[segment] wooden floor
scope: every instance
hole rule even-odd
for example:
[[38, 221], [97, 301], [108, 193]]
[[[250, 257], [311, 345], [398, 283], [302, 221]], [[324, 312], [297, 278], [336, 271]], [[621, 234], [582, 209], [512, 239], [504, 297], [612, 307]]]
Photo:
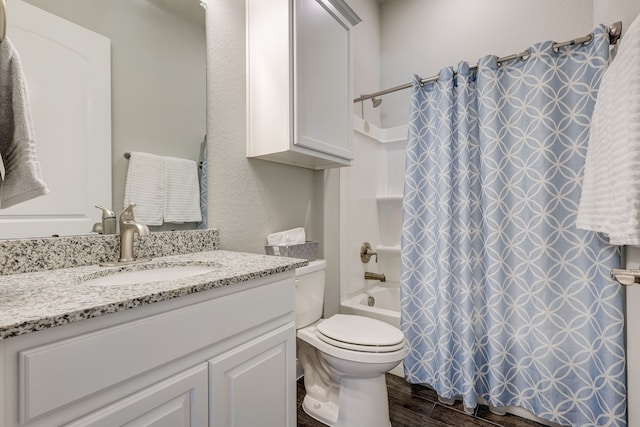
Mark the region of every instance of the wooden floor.
[[[459, 401], [454, 406], [448, 406], [438, 403], [437, 396], [435, 392], [423, 386], [408, 384], [401, 378], [387, 373], [387, 386], [389, 397], [391, 423], [393, 427], [494, 427], [498, 426], [507, 427], [539, 427], [544, 425], [532, 421], [514, 416], [509, 414], [502, 416], [492, 414], [486, 406], [480, 405], [476, 408], [474, 415], [470, 415], [464, 412], [462, 405]], [[297, 386], [298, 403], [297, 408], [297, 421], [299, 427], [324, 427], [325, 425], [312, 418], [305, 413], [301, 406], [304, 395], [304, 387], [303, 380], [299, 379]]]

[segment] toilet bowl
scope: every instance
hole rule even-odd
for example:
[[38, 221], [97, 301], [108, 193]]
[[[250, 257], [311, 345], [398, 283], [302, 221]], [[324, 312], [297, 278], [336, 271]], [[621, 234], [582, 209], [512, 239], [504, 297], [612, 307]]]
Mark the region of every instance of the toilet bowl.
[[305, 396], [302, 409], [312, 417], [330, 426], [351, 427], [390, 427], [385, 373], [399, 364], [407, 353], [402, 332], [398, 329], [384, 322], [361, 316], [338, 314], [326, 319], [321, 319], [324, 290], [324, 269], [326, 264], [322, 259], [296, 271], [296, 302], [297, 356], [304, 372]]

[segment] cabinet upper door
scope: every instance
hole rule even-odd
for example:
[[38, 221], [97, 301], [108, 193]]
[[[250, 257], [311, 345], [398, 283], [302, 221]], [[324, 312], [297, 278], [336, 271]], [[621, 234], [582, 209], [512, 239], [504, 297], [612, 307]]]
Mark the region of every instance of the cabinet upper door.
[[294, 144], [347, 159], [352, 159], [351, 138], [352, 129], [351, 116], [351, 86], [350, 25], [329, 1], [313, 0], [295, 0], [294, 9], [296, 24], [294, 28], [294, 50], [295, 54], [294, 77]]
[[247, 156], [314, 169], [323, 169], [350, 165], [352, 157], [351, 139], [352, 132], [351, 53], [351, 28], [361, 20], [343, 0], [246, 0], [247, 86]]

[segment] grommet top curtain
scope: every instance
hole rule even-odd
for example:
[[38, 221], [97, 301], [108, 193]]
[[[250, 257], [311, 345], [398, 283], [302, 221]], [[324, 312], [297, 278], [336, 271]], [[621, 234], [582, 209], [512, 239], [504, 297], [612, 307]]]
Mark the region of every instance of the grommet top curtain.
[[529, 58], [498, 64], [494, 56], [481, 57], [476, 70], [461, 62], [455, 73], [451, 67], [442, 70], [437, 82], [422, 85], [414, 78], [406, 164], [402, 230], [401, 325], [410, 351], [404, 362], [406, 381], [431, 385], [442, 398], [461, 398], [466, 408], [474, 408], [479, 400], [497, 408], [518, 406], [555, 423], [581, 426], [626, 425], [626, 398], [622, 292], [618, 284], [610, 280], [609, 271], [620, 266], [620, 251], [599, 234], [575, 229], [591, 117], [600, 80], [607, 66], [609, 41], [603, 26], [595, 29], [592, 43], [554, 50], [552, 41], [532, 45]]

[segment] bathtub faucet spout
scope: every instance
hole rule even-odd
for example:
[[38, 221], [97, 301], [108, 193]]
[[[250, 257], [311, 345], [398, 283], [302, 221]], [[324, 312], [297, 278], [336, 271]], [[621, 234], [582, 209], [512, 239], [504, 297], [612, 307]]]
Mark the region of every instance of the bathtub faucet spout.
[[381, 282], [386, 282], [386, 278], [384, 274], [381, 274], [369, 272], [365, 272], [364, 275], [364, 279], [367, 280], [378, 280]]

